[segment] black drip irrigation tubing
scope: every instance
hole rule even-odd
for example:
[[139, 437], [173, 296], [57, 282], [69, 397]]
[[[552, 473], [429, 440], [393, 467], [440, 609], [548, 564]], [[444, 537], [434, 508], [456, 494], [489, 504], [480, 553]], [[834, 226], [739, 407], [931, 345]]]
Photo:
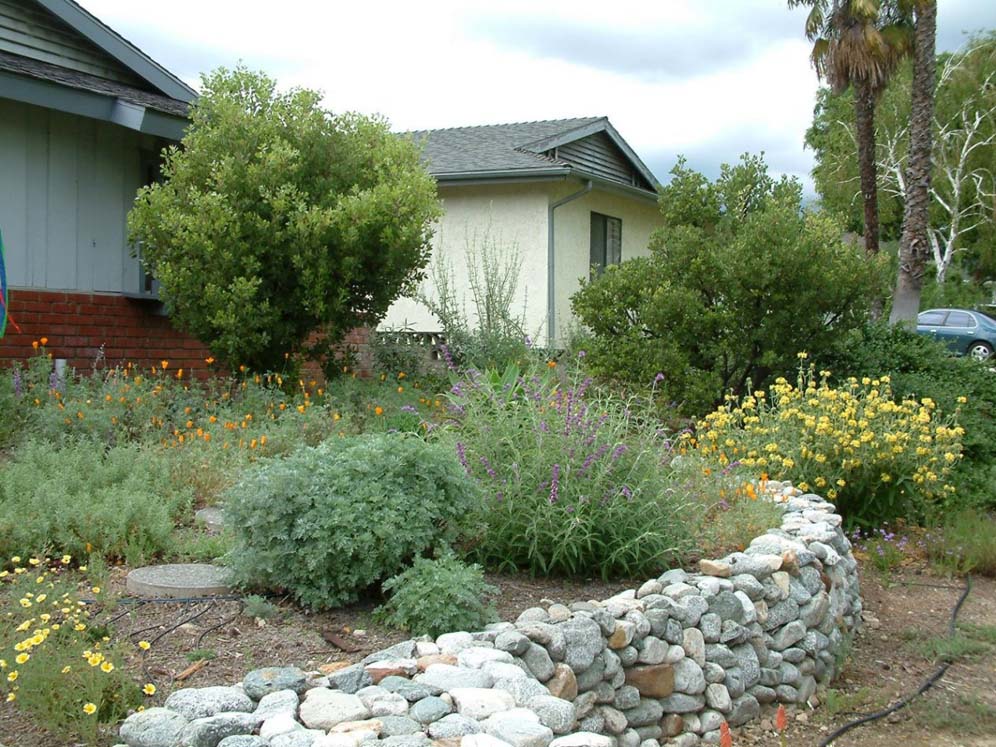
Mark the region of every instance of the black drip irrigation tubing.
[[[953, 662], [945, 661], [922, 683], [916, 691], [906, 696], [887, 708], [861, 717], [845, 724], [833, 732], [819, 743], [818, 747], [827, 747], [840, 737], [849, 731], [859, 726], [879, 720], [910, 705], [913, 700], [927, 691], [944, 675]], [[953, 609], [948, 628], [949, 636], [954, 636], [956, 632], [957, 617], [970, 592], [972, 584], [971, 576], [967, 576], [965, 585], [960, 596]]]
[[129, 609], [127, 608], [123, 611], [111, 617], [103, 623], [106, 625], [109, 625], [126, 616], [143, 606], [144, 603], [135, 606]]
[[194, 648], [198, 648], [207, 634], [222, 627], [223, 626], [234, 621], [242, 614], [244, 608], [243, 604], [239, 604], [239, 608], [234, 614], [207, 628], [202, 631], [195, 641]]
[[[127, 605], [142, 605], [151, 603], [164, 604], [176, 603], [177, 604], [197, 604], [212, 601], [238, 601], [243, 599], [245, 595], [239, 594], [228, 594], [224, 595], [217, 595], [193, 597], [122, 597], [116, 601], [118, 604]], [[96, 604], [98, 600], [82, 600], [84, 604]], [[271, 594], [262, 596], [276, 596]]]
[[[209, 601], [204, 608], [184, 618], [182, 618], [176, 623], [160, 632], [156, 637], [148, 642], [153, 643], [179, 627], [200, 617], [216, 605], [215, 601]], [[159, 628], [161, 624], [157, 623], [129, 633], [129, 638], [134, 638], [147, 631]]]

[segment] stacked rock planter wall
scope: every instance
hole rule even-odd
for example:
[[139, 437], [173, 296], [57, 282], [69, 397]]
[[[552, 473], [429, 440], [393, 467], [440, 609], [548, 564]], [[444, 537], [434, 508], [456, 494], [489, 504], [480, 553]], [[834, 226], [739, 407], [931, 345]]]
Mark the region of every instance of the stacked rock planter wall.
[[129, 747], [354, 747], [374, 739], [388, 747], [429, 747], [430, 743], [467, 747], [650, 747], [718, 742], [720, 724], [741, 725], [758, 716], [764, 703], [806, 703], [820, 683], [831, 679], [848, 633], [860, 622], [861, 603], [855, 562], [835, 508], [816, 495], [802, 495], [790, 486], [773, 484], [768, 491], [786, 506], [781, 527], [753, 540], [749, 548], [718, 560], [702, 560], [697, 574], [674, 569], [612, 599], [528, 609], [515, 621], [491, 625], [481, 632], [455, 632], [431, 639], [406, 641], [331, 674], [317, 677], [292, 667], [256, 670], [234, 687], [187, 689], [172, 693], [164, 705], [128, 717], [120, 736]]

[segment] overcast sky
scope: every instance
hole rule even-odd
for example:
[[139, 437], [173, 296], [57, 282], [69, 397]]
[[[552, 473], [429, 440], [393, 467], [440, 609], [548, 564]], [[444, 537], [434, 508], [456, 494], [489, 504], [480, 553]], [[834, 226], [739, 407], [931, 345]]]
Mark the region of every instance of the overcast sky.
[[[773, 171], [799, 175], [808, 185], [813, 156], [803, 148], [804, 133], [811, 120], [818, 82], [809, 62], [810, 45], [803, 36], [804, 9], [788, 10], [783, 0], [618, 0], [597, 3], [584, 0], [478, 0], [329, 2], [298, 0], [80, 0], [87, 9], [195, 88], [201, 72], [242, 62], [271, 74], [284, 86], [297, 85], [323, 90], [327, 108], [383, 114], [398, 131], [605, 114], [661, 181], [682, 153], [692, 166], [710, 175], [745, 151], [764, 151]], [[989, 0], [939, 0], [938, 51], [953, 50], [963, 43], [966, 31], [996, 27], [996, 3]]]

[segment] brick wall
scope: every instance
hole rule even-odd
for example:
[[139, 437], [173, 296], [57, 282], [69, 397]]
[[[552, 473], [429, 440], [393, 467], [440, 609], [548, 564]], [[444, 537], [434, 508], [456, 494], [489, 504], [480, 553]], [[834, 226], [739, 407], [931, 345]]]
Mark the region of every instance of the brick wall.
[[[157, 314], [158, 305], [154, 301], [130, 299], [117, 294], [81, 293], [15, 289], [10, 292], [10, 315], [22, 330], [8, 323], [5, 337], [0, 340], [0, 365], [16, 360], [25, 360], [34, 354], [33, 342], [47, 337], [47, 350], [55, 358], [66, 358], [69, 365], [81, 371], [89, 370], [99, 354], [102, 346], [108, 366], [129, 362], [144, 367], [168, 360], [172, 370], [183, 368], [194, 373], [207, 371], [205, 359], [211, 355], [207, 347], [195, 339], [173, 328], [167, 317]], [[344, 342], [356, 351], [361, 374], [369, 373], [369, 330], [362, 328], [351, 331]], [[309, 366], [309, 374], [316, 375], [317, 369]]]
[[170, 361], [171, 368], [202, 369], [206, 367], [205, 358], [212, 354], [203, 344], [172, 327], [167, 317], [155, 313], [158, 305], [152, 301], [131, 299], [115, 294], [81, 293], [15, 289], [10, 292], [10, 316], [17, 322], [21, 332], [8, 322], [6, 335], [0, 342], [0, 361], [23, 360], [34, 355], [32, 343], [44, 337], [48, 338], [47, 347], [53, 358], [66, 358], [70, 366], [83, 370], [91, 367], [103, 346], [105, 359], [110, 366], [127, 361], [142, 366], [149, 366], [165, 359]]

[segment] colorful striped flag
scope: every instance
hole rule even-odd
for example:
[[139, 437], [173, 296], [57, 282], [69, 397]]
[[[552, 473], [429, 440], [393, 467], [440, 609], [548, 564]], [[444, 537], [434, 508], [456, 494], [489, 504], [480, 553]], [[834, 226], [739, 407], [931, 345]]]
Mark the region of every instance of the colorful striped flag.
[[16, 331], [20, 333], [21, 331], [16, 322], [10, 314], [8, 310], [9, 296], [6, 277], [4, 257], [4, 247], [3, 243], [2, 232], [0, 232], [0, 340], [4, 337], [8, 319]]

